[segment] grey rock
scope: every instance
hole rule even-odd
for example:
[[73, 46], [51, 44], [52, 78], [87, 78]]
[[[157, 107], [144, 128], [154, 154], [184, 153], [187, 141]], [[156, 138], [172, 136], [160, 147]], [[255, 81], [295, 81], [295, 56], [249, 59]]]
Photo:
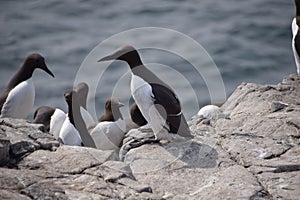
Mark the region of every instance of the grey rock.
[[34, 152], [23, 159], [19, 164], [19, 168], [28, 168], [32, 169], [41, 168], [48, 171], [58, 172], [66, 174], [79, 174], [87, 168], [99, 165], [110, 159], [113, 159], [114, 155], [114, 151], [103, 151], [95, 149], [83, 147], [78, 148], [77, 146], [67, 146], [63, 145], [54, 152], [50, 152], [46, 150], [39, 150]]
[[[48, 133], [44, 133], [39, 130], [41, 125], [33, 124], [29, 123], [24, 120], [18, 119], [11, 119], [5, 118], [0, 120], [0, 136], [1, 140], [0, 157], [0, 166], [8, 166], [12, 165], [20, 160], [24, 155], [29, 154], [39, 149], [53, 150], [59, 146], [59, 142]], [[9, 150], [9, 154], [7, 154], [7, 150]]]
[[151, 131], [140, 129], [131, 130], [126, 134], [120, 152], [110, 151], [103, 151], [96, 149], [61, 145], [49, 134], [41, 131], [41, 126], [31, 124], [23, 120], [9, 119], [0, 119], [0, 199], [249, 199], [253, 200], [268, 199], [299, 199], [300, 193], [300, 98], [300, 78], [295, 75], [288, 75], [279, 85], [262, 85], [250, 83], [242, 83], [221, 107], [222, 115], [218, 115], [212, 118], [209, 123], [202, 123], [200, 116], [194, 116], [189, 123], [190, 128], [194, 138], [188, 140], [177, 135], [171, 134], [172, 140], [167, 143], [161, 143], [155, 140]]
[[29, 198], [29, 197], [18, 193], [13, 191], [4, 190], [0, 190], [0, 199], [12, 199], [25, 200], [29, 200], [32, 198]]
[[193, 140], [184, 140], [182, 141], [174, 141], [170, 143], [164, 145], [148, 144], [143, 145], [130, 151], [126, 156], [124, 162], [130, 165], [133, 173], [145, 173], [159, 170], [167, 167], [171, 167], [176, 166], [176, 167], [195, 168], [212, 168], [216, 166], [217, 154], [216, 150], [208, 145], [199, 143]]
[[283, 83], [276, 85], [243, 84], [236, 90], [221, 108], [230, 115], [229, 119], [217, 119], [214, 123], [215, 130], [220, 139], [218, 140], [222, 147], [230, 156], [235, 162], [249, 169], [257, 179], [264, 189], [264, 193], [260, 193], [260, 195], [267, 193], [267, 195], [275, 199], [298, 199], [300, 192], [294, 188], [299, 188], [299, 183], [300, 177], [299, 172], [300, 160], [299, 147], [300, 143], [299, 139], [300, 129], [300, 81], [298, 76], [291, 75], [283, 79]]
[[160, 141], [156, 141], [154, 138], [154, 133], [151, 131], [149, 131], [143, 132], [138, 129], [131, 129], [125, 136], [123, 140], [123, 144], [119, 152], [119, 159], [122, 161], [124, 161], [126, 155], [131, 149], [136, 148], [145, 144], [152, 143], [157, 143]]

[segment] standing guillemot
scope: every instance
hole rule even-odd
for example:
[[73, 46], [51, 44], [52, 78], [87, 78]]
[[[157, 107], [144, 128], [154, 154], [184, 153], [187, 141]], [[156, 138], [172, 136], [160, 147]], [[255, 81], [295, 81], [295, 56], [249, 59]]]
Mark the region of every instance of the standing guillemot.
[[34, 119], [33, 123], [37, 123], [42, 124], [45, 126], [47, 132], [48, 130], [50, 134], [51, 134], [57, 139], [58, 139], [60, 131], [61, 128], [65, 120], [66, 116], [66, 115], [62, 110], [58, 108], [54, 108], [47, 106], [41, 106], [37, 108], [34, 114]]
[[98, 123], [94, 129], [90, 133], [94, 141], [97, 148], [97, 149], [106, 150], [117, 150], [119, 147], [123, 139], [124, 135], [126, 131], [126, 123], [123, 119], [122, 115], [120, 111], [120, 107], [123, 106], [118, 100], [114, 99], [109, 99], [106, 101], [105, 108], [105, 113], [100, 119], [101, 122]]
[[60, 130], [59, 137], [63, 144], [67, 145], [78, 146], [82, 146], [82, 141], [79, 133], [77, 129], [76, 128], [73, 115], [73, 97], [74, 91], [70, 90], [71, 91], [66, 91], [64, 94], [65, 100], [68, 106], [68, 112], [67, 117], [66, 117]]
[[298, 75], [300, 76], [300, 57], [299, 59], [300, 53], [300, 34], [299, 30], [300, 22], [300, 0], [295, 0], [296, 11], [296, 15], [293, 20], [292, 23], [292, 32], [293, 36], [292, 41], [292, 47], [294, 55]]
[[79, 96], [75, 90], [69, 90], [64, 93], [65, 101], [67, 102], [68, 108], [68, 113], [66, 118], [61, 128], [59, 135], [59, 137], [63, 143], [67, 145], [82, 146], [82, 144], [87, 147], [89, 147], [96, 148], [96, 147], [92, 138], [89, 134], [86, 126], [81, 114], [80, 109]]
[[127, 62], [131, 69], [132, 74], [131, 83], [131, 93], [142, 114], [152, 129], [157, 140], [171, 140], [169, 132], [178, 134], [185, 137], [192, 137], [188, 125], [182, 112], [180, 102], [176, 95], [170, 87], [144, 66], [138, 53], [134, 47], [128, 45], [121, 47], [111, 54], [97, 61], [119, 60]]
[[83, 119], [87, 128], [88, 128], [94, 125], [95, 124], [95, 120], [94, 119], [91, 115], [87, 110], [86, 105], [89, 88], [87, 84], [84, 82], [80, 82], [82, 83], [77, 84], [75, 88], [76, 93], [77, 93], [79, 105], [80, 105], [80, 111]]
[[28, 56], [21, 67], [12, 78], [3, 92], [0, 97], [0, 109], [1, 113], [0, 117], [21, 118], [26, 118], [33, 108], [35, 96], [35, 89], [32, 80], [32, 75], [35, 69], [39, 68], [43, 70], [53, 77], [54, 77], [53, 73], [47, 68], [44, 58], [39, 54], [34, 53]]

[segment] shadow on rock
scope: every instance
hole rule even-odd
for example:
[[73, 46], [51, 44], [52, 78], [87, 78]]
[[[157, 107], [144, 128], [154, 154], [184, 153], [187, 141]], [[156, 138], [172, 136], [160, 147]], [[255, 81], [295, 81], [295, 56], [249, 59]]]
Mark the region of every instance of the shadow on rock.
[[170, 154], [171, 154], [174, 159], [174, 162], [181, 162], [185, 168], [212, 168], [216, 166], [218, 157], [218, 154], [216, 150], [210, 146], [206, 144], [201, 143], [191, 140], [185, 140], [187, 141], [170, 143], [166, 145], [163, 145], [164, 149]]
[[218, 158], [218, 154], [216, 150], [210, 146], [208, 145], [199, 143], [192, 141], [189, 147], [185, 152], [186, 153], [182, 156], [184, 157], [179, 158], [182, 162], [186, 163], [188, 168], [211, 168], [215, 167], [217, 163], [216, 161]]
[[[165, 168], [171, 169], [186, 168], [214, 168], [217, 164], [218, 153], [214, 148], [206, 144], [200, 143], [194, 140], [195, 139], [188, 140], [182, 137], [175, 135], [172, 136], [173, 138], [172, 142], [164, 144], [159, 143], [152, 138], [150, 134], [145, 135], [145, 133], [140, 133], [140, 138], [134, 136], [138, 135], [131, 134], [133, 139], [129, 140], [121, 149], [120, 154], [121, 161], [122, 160], [131, 167], [133, 173], [145, 173], [153, 171], [161, 170]], [[142, 134], [145, 137], [141, 137]]]

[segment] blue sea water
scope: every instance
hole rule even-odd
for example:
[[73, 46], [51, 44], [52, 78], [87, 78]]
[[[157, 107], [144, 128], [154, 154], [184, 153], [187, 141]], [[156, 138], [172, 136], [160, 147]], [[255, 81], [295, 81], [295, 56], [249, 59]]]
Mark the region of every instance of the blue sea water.
[[[225, 85], [227, 96], [242, 82], [252, 82], [266, 84], [272, 84], [280, 82], [284, 76], [296, 72], [291, 46], [291, 22], [295, 12], [294, 1], [272, 0], [253, 0], [249, 1], [231, 0], [216, 0], [174, 1], [164, 0], [160, 1], [140, 0], [115, 1], [105, 0], [91, 0], [87, 1], [79, 0], [68, 1], [52, 0], [29, 0], [25, 1], [9, 0], [1, 0], [0, 5], [0, 88], [1, 92], [9, 80], [22, 63], [25, 56], [32, 52], [40, 52], [46, 59], [47, 64], [56, 76], [55, 80], [39, 69], [34, 74], [34, 80], [36, 88], [36, 95], [35, 108], [41, 105], [45, 105], [67, 109], [62, 93], [73, 86], [75, 77], [81, 64], [94, 47], [111, 36], [130, 29], [144, 27], [158, 27], [172, 29], [182, 33], [192, 38], [203, 46], [218, 67]], [[179, 94], [188, 119], [197, 112], [198, 107], [211, 102], [206, 83], [201, 77], [194, 77], [189, 63], [176, 56], [160, 51], [150, 49], [141, 51], [141, 57], [145, 63], [159, 63], [167, 66], [184, 69], [181, 73], [186, 77], [191, 84], [197, 97], [197, 105], [193, 105], [188, 94]], [[108, 72], [98, 85], [95, 100], [95, 106], [98, 116], [103, 112], [103, 103], [111, 94], [112, 89], [122, 73], [126, 73], [129, 69], [125, 63], [117, 63], [114, 67], [110, 67]], [[129, 91], [129, 82], [118, 89], [121, 100]], [[183, 44], [177, 48], [183, 48], [187, 54], [195, 54]], [[143, 40], [155, 40], [157, 35], [147, 35]], [[169, 74], [160, 67], [159, 75]], [[169, 38], [170, 46], [174, 43], [174, 39]], [[123, 108], [123, 112], [128, 113], [128, 108]], [[128, 41], [135, 39], [133, 35]]]

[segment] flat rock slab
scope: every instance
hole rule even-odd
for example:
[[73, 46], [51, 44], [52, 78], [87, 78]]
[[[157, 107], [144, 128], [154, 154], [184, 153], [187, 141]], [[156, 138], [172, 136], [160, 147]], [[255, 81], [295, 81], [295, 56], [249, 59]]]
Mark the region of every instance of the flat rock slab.
[[167, 167], [172, 166], [191, 168], [212, 168], [216, 167], [217, 163], [218, 156], [217, 152], [214, 148], [202, 143], [200, 143], [194, 140], [184, 140], [179, 142], [173, 141], [168, 144], [163, 145], [153, 144], [147, 144], [140, 146], [142, 147], [132, 149], [126, 156], [124, 162], [130, 165], [131, 169], [134, 174], [141, 173], [145, 173], [162, 169]]
[[154, 144], [147, 144], [129, 151], [124, 161], [131, 167], [133, 175], [140, 183], [149, 184], [155, 194], [167, 199], [220, 199], [234, 197], [238, 199], [247, 199], [263, 189], [257, 181], [256, 177], [245, 168], [234, 163], [222, 149], [216, 143], [214, 147], [201, 143], [194, 138], [193, 140], [177, 141], [162, 145]]
[[88, 148], [84, 147], [70, 146], [65, 146], [63, 145], [56, 150], [58, 151], [51, 152], [44, 150], [39, 150], [34, 152], [28, 156], [24, 158], [22, 162], [20, 162], [19, 167], [24, 168], [34, 169], [41, 168], [44, 170], [65, 173], [73, 174], [80, 173], [86, 169], [93, 166], [100, 165], [106, 161], [110, 159], [114, 159], [114, 151], [103, 151], [96, 149]]

